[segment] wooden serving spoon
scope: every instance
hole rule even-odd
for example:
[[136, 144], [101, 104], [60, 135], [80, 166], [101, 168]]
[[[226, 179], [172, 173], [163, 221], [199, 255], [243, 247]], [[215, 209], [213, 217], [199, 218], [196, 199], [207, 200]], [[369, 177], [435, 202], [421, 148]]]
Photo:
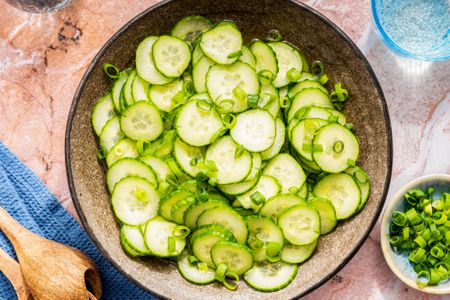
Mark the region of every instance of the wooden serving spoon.
[[66, 299], [100, 299], [102, 292], [102, 286], [100, 276], [95, 263], [88, 257], [80, 251], [71, 247], [49, 240], [33, 233], [21, 225], [14, 219], [0, 206], [0, 228], [11, 241], [15, 249], [19, 262], [23, 277], [32, 295], [36, 299], [47, 299], [52, 300], [57, 299], [61, 300]]
[[33, 299], [27, 286], [23, 278], [21, 270], [19, 264], [2, 249], [0, 247], [0, 271], [8, 278], [16, 292], [18, 300], [31, 300]]

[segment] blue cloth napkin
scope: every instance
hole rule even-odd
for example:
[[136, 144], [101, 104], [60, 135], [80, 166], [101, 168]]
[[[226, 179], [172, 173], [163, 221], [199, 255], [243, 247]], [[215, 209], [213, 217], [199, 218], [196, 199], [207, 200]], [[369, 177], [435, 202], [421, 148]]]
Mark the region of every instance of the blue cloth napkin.
[[[35, 233], [50, 239], [79, 249], [92, 258], [97, 265], [101, 273], [103, 285], [103, 294], [102, 299], [118, 299], [122, 300], [129, 299], [137, 300], [144, 299], [158, 299], [141, 289], [127, 279], [103, 257], [74, 218], [62, 207], [55, 197], [47, 189], [43, 182], [13, 154], [4, 144], [0, 141], [0, 205], [23, 225]], [[7, 278], [0, 271], [0, 299], [16, 299], [15, 293]], [[8, 239], [0, 231], [0, 247], [15, 258], [14, 250]]]

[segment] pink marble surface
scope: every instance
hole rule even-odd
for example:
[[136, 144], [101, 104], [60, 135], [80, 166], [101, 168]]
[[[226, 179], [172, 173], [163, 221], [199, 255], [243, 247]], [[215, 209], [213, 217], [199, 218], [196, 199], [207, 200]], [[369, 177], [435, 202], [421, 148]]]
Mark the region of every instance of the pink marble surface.
[[[92, 58], [111, 35], [139, 12], [157, 2], [153, 0], [127, 1], [74, 0], [71, 6], [55, 14], [33, 15], [19, 11], [4, 2], [0, 2], [0, 139], [28, 165], [44, 182], [71, 214], [76, 216], [67, 185], [64, 160], [64, 135], [67, 116], [73, 95], [80, 79]], [[394, 162], [393, 177], [389, 195], [393, 195], [403, 184], [420, 175], [432, 173], [450, 173], [450, 61], [437, 63], [420, 62], [398, 57], [389, 52], [381, 42], [372, 28], [369, 0], [307, 0], [303, 1], [328, 17], [344, 30], [358, 45], [368, 57], [382, 85], [389, 105], [394, 135]], [[391, 273], [383, 259], [379, 243], [379, 223], [367, 241], [349, 264], [328, 282], [305, 298], [312, 299], [443, 299], [449, 296], [430, 296], [411, 289], [403, 284]]]

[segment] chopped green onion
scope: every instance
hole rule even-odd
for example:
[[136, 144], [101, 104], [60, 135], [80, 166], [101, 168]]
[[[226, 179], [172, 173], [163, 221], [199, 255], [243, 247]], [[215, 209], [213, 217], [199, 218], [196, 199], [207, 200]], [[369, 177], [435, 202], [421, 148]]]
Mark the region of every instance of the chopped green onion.
[[300, 71], [296, 68], [291, 68], [286, 74], [289, 81], [292, 82], [296, 82], [301, 76], [301, 71]]
[[232, 90], [233, 96], [241, 101], [242, 101], [247, 97], [247, 93], [238, 85]]
[[404, 240], [408, 240], [410, 235], [410, 228], [408, 227], [404, 227], [402, 231], [402, 239]]
[[97, 154], [98, 159], [100, 159], [100, 160], [105, 158], [105, 155], [102, 149], [98, 149]]
[[316, 76], [317, 77], [319, 82], [323, 85], [328, 81], [328, 77], [325, 73], [325, 67], [323, 63], [319, 61], [314, 61], [312, 64], [312, 74]]
[[294, 115], [294, 119], [295, 119], [299, 120], [302, 119], [310, 112], [311, 108], [308, 106], [304, 106], [306, 107], [303, 107], [297, 111]]
[[419, 247], [424, 248], [427, 246], [427, 243], [425, 239], [421, 236], [417, 236], [414, 240], [414, 241]]
[[224, 277], [224, 279], [222, 282], [227, 289], [232, 290], [236, 290], [238, 286], [239, 278], [239, 277], [236, 273], [232, 272], [227, 272]]
[[412, 208], [404, 213], [406, 214], [406, 215], [409, 221], [412, 225], [416, 225], [416, 224], [420, 223], [420, 218], [415, 209], [413, 208]]
[[266, 69], [263, 69], [257, 73], [259, 81], [263, 82], [264, 81], [266, 80], [270, 82], [274, 79], [274, 74], [270, 71]]
[[194, 194], [195, 197], [198, 201], [203, 202], [208, 201], [209, 197], [209, 195], [206, 189], [197, 189], [197, 190]]
[[215, 177], [211, 178], [208, 180], [208, 183], [212, 186], [216, 186], [218, 181], [217, 178], [213, 178]]
[[176, 237], [183, 238], [187, 237], [190, 233], [190, 229], [187, 226], [179, 225], [172, 230], [172, 234]]
[[229, 99], [227, 99], [220, 101], [218, 104], [218, 111], [221, 113], [227, 113], [231, 111], [234, 106], [235, 102], [233, 100]]
[[242, 57], [243, 52], [240, 50], [233, 52], [228, 55], [227, 58], [231, 59], [240, 57], [241, 55]]
[[275, 30], [271, 30], [267, 32], [266, 37], [266, 41], [271, 42], [278, 42], [283, 40], [283, 37], [279, 31]]
[[258, 191], [257, 191], [250, 195], [251, 202], [252, 201], [255, 205], [259, 205], [265, 202], [265, 197]]
[[173, 236], [169, 236], [168, 239], [168, 252], [171, 253], [175, 252], [176, 248], [176, 241], [174, 237]]
[[119, 69], [115, 66], [111, 64], [107, 63], [104, 63], [102, 67], [107, 76], [113, 79], [115, 79], [119, 78], [120, 74], [120, 73]]
[[325, 74], [323, 74], [318, 80], [320, 84], [325, 85], [328, 81], [329, 79], [327, 75]]
[[193, 157], [190, 161], [190, 166], [194, 166], [193, 167], [197, 165], [198, 163], [198, 159], [197, 157]]
[[187, 261], [188, 259], [189, 264], [193, 265], [199, 262], [199, 261], [195, 256], [191, 255], [192, 256], [188, 256]]
[[411, 262], [417, 263], [421, 263], [425, 262], [426, 258], [426, 251], [422, 248], [417, 248], [409, 254], [409, 257], [408, 257]]
[[346, 101], [349, 95], [348, 91], [344, 88], [343, 88], [341, 83], [337, 83], [334, 87], [335, 88], [333, 92], [330, 95], [331, 101], [334, 102], [342, 102]]
[[352, 167], [356, 166], [356, 161], [352, 159], [348, 159], [347, 161], [347, 165]]
[[244, 149], [242, 145], [239, 144], [236, 148], [234, 156], [235, 159], [237, 159], [242, 156], [243, 152], [244, 154]]
[[344, 149], [344, 143], [341, 141], [340, 140], [336, 141], [333, 145], [333, 151], [336, 153], [341, 153]]
[[422, 288], [428, 285], [428, 284], [430, 280], [430, 276], [428, 271], [424, 270], [423, 270], [418, 273], [416, 282], [418, 286], [418, 287]]
[[284, 98], [280, 100], [280, 107], [286, 109], [291, 105], [291, 103], [288, 97], [284, 97]]
[[208, 269], [209, 269], [207, 264], [203, 262], [199, 262], [197, 265], [198, 270], [203, 271], [208, 271]]
[[228, 266], [226, 264], [222, 263], [217, 266], [217, 268], [215, 274], [215, 279], [219, 281], [219, 282], [223, 282], [225, 277], [226, 272], [228, 268]]
[[328, 118], [328, 122], [333, 123], [339, 122], [337, 121], [339, 120], [338, 116], [334, 115], [330, 115]]
[[430, 278], [428, 284], [429, 285], [437, 285], [441, 280], [441, 276], [439, 272], [434, 268], [430, 269]]
[[196, 105], [198, 109], [204, 112], [210, 112], [212, 110], [213, 104], [206, 100], [200, 100], [196, 102]]
[[259, 99], [259, 95], [255, 94], [249, 94], [247, 97], [247, 102], [249, 107], [256, 107], [258, 105]]
[[200, 171], [195, 177], [196, 180], [202, 182], [206, 181], [208, 180], [208, 176], [202, 172]]
[[445, 256], [445, 252], [439, 247], [438, 246], [434, 246], [434, 247], [430, 249], [430, 254], [439, 259], [444, 257]]
[[392, 214], [392, 221], [396, 224], [401, 227], [403, 227], [407, 225], [408, 219], [405, 213], [397, 211], [394, 211]]
[[352, 132], [356, 132], [355, 131], [354, 127], [352, 123], [347, 123], [343, 126]]
[[323, 148], [321, 144], [308, 144], [304, 143], [303, 145], [302, 143], [302, 150], [306, 151], [317, 152], [322, 152], [323, 150]]
[[389, 239], [389, 243], [393, 246], [399, 246], [403, 240], [400, 236], [393, 236]]
[[445, 202], [439, 199], [432, 202], [432, 207], [437, 210], [439, 210], [439, 211], [444, 209], [445, 207]]
[[264, 246], [264, 242], [262, 240], [258, 239], [253, 239], [255, 240], [251, 240], [249, 244], [250, 246], [250, 248], [254, 249], [258, 249], [263, 247]]
[[222, 122], [226, 128], [231, 129], [235, 126], [236, 122], [236, 116], [230, 113], [225, 113], [227, 114], [222, 115]]

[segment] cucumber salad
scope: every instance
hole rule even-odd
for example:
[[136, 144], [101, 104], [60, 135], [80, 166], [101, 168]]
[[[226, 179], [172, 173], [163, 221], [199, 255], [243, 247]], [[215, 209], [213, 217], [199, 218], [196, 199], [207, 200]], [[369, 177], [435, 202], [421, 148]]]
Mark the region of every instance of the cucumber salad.
[[103, 64], [104, 71], [113, 81], [111, 91], [96, 103], [92, 112], [92, 125], [99, 142], [99, 159], [104, 159], [107, 167], [106, 185], [110, 193], [111, 206], [121, 226], [120, 236], [123, 249], [130, 257], [153, 256], [176, 259], [180, 275], [191, 283], [203, 285], [218, 281], [231, 291], [238, 287], [241, 278], [254, 289], [265, 292], [277, 291], [289, 285], [297, 274], [298, 266], [309, 258], [320, 243], [320, 236], [332, 232], [339, 220], [347, 219], [362, 209], [370, 194], [369, 177], [357, 164], [359, 144], [352, 127], [341, 110], [350, 93], [339, 83], [330, 84], [322, 62], [310, 63], [295, 46], [285, 41], [279, 32], [270, 30], [264, 40], [255, 40], [244, 46], [242, 34], [234, 22], [225, 19], [215, 23], [202, 16], [189, 16], [180, 20], [168, 35], [146, 37], [136, 48], [135, 68], [121, 70], [110, 64]]

